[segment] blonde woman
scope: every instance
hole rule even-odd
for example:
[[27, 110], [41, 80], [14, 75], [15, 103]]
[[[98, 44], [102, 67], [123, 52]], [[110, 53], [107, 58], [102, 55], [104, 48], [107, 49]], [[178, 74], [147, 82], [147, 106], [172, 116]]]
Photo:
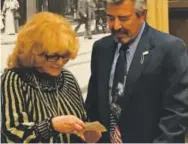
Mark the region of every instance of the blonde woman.
[[[29, 142], [36, 143], [40, 142], [51, 143], [60, 143], [81, 142], [79, 138], [74, 133], [80, 132], [85, 126], [84, 121], [88, 120], [84, 108], [81, 92], [75, 77], [67, 70], [62, 67], [71, 59], [76, 57], [78, 50], [78, 41], [75, 34], [71, 28], [71, 25], [61, 16], [47, 12], [43, 12], [35, 15], [31, 20], [26, 23], [18, 34], [17, 42], [12, 55], [10, 55], [8, 63], [8, 70], [2, 75], [2, 135], [2, 142], [31, 143]], [[96, 133], [91, 133], [92, 138], [96, 141], [100, 138], [96, 137]], [[87, 137], [84, 138], [88, 141]]]

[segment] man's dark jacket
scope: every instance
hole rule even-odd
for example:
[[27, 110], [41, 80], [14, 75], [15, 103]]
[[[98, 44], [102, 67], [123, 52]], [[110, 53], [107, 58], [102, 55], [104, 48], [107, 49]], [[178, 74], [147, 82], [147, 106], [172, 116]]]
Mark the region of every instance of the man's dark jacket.
[[[122, 102], [124, 106], [122, 114], [118, 123], [122, 136], [123, 142], [128, 143], [135, 142], [133, 143], [162, 142], [184, 142], [184, 137], [185, 127], [188, 123], [188, 52], [185, 45], [181, 39], [158, 31], [146, 25], [133, 59], [128, 75], [125, 88], [125, 96]], [[111, 36], [107, 36], [95, 42], [93, 46], [91, 65], [91, 74], [86, 102], [86, 110], [91, 121], [99, 121], [106, 127], [108, 131], [104, 133], [100, 141], [101, 142], [109, 142], [109, 89], [108, 85], [109, 81], [109, 76], [114, 55], [116, 46], [116, 44]], [[145, 62], [142, 64], [142, 60]]]

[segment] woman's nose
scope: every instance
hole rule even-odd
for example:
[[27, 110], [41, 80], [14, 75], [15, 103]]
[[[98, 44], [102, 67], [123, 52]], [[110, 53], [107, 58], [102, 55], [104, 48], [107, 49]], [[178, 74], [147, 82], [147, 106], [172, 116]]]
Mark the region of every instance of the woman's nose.
[[56, 64], [60, 65], [61, 67], [64, 63], [64, 59], [60, 57], [56, 62]]

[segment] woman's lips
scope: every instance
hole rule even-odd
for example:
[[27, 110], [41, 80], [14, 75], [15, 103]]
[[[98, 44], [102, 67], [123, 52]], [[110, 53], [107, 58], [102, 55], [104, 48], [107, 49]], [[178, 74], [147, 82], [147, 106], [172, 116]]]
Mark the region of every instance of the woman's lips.
[[60, 69], [60, 67], [50, 67], [53, 69]]

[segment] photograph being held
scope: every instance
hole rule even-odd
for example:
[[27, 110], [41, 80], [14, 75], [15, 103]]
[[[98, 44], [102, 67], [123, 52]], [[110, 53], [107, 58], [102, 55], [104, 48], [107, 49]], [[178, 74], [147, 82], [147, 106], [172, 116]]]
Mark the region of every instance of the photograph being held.
[[[85, 123], [88, 119], [84, 108], [84, 103], [79, 85], [78, 85], [77, 81], [71, 72], [63, 68], [66, 63], [71, 59], [73, 59], [77, 56], [78, 50], [78, 40], [75, 33], [66, 19], [59, 15], [47, 12], [42, 12], [37, 14], [26, 23], [21, 29], [18, 34], [16, 45], [8, 60], [8, 66], [2, 76], [1, 84], [2, 100], [1, 106], [2, 116], [2, 123], [1, 142], [6, 143], [12, 142], [21, 143], [37, 143], [41, 142], [50, 143], [63, 143], [84, 142], [83, 139], [90, 143], [90, 138], [87, 137], [88, 131], [84, 138], [80, 138], [76, 134], [84, 129]], [[96, 142], [101, 136], [96, 132], [90, 131], [90, 135], [92, 138], [92, 142]]]

